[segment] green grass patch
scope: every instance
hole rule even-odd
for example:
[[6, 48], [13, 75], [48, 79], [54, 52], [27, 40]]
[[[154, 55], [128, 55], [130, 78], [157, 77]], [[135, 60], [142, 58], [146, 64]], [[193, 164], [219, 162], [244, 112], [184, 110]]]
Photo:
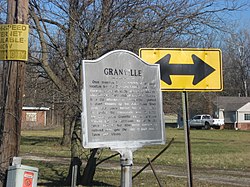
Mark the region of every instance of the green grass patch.
[[68, 147], [62, 146], [60, 145], [62, 137], [62, 129], [55, 129], [51, 130], [45, 130], [41, 131], [41, 130], [34, 131], [28, 130], [30, 131], [22, 131], [21, 134], [22, 138], [21, 139], [21, 154], [27, 154], [43, 156], [65, 157], [70, 157], [70, 148]]
[[[250, 170], [250, 131], [218, 130], [191, 130], [190, 133], [193, 171], [197, 168], [232, 169], [233, 170]], [[56, 130], [33, 131], [22, 131], [21, 148], [21, 155], [34, 155], [42, 157], [47, 157], [70, 158], [70, 147], [62, 146], [60, 144], [62, 136], [62, 129], [54, 129]], [[182, 168], [186, 171], [185, 135], [183, 129], [177, 129], [168, 128], [166, 129], [167, 143], [174, 137], [174, 141], [170, 147], [153, 163], [155, 167], [173, 166]], [[43, 184], [50, 183], [59, 185], [66, 178], [69, 165], [66, 161], [60, 163], [60, 158], [58, 161], [34, 160], [35, 161], [23, 159], [23, 164], [38, 167], [39, 169], [39, 183]], [[116, 167], [116, 169], [106, 169], [101, 165], [97, 167], [96, 174], [94, 180], [103, 183], [109, 184], [115, 186], [119, 186], [120, 184], [119, 156], [116, 156], [106, 162], [110, 163]], [[166, 145], [153, 145], [151, 146], [146, 146], [138, 150], [133, 153], [135, 167], [142, 166], [147, 163], [148, 163], [147, 158], [153, 159]], [[133, 186], [158, 186], [152, 172], [144, 172], [133, 180]], [[178, 177], [167, 177], [163, 174], [159, 174], [160, 182], [161, 180], [163, 186], [187, 186], [187, 179]], [[101, 150], [98, 156], [98, 160], [101, 160], [111, 155], [117, 153], [105, 148]], [[203, 181], [194, 181], [195, 186], [221, 186], [223, 185], [210, 184]]]

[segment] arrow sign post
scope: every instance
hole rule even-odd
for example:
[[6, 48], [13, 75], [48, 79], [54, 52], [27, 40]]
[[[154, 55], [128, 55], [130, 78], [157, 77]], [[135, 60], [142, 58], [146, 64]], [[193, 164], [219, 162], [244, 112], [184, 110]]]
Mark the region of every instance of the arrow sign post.
[[187, 168], [188, 186], [191, 187], [193, 186], [192, 175], [192, 161], [191, 157], [190, 130], [188, 123], [188, 102], [187, 91], [222, 91], [223, 88], [222, 79], [221, 51], [218, 49], [155, 49], [145, 48], [140, 50], [140, 57], [144, 60], [149, 63], [156, 64], [160, 64], [161, 82], [161, 91], [182, 91], [183, 115], [183, 122], [185, 133], [185, 144], [186, 150]]
[[219, 49], [156, 49], [144, 48], [140, 50], [140, 57], [149, 63], [156, 64], [160, 64], [161, 80], [161, 87], [162, 91], [222, 91], [223, 87], [222, 80], [222, 75], [221, 52]]

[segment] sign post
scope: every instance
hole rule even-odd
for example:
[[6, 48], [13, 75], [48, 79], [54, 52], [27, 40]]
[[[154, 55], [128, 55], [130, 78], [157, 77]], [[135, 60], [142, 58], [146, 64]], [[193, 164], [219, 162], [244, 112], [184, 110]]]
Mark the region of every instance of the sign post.
[[188, 106], [187, 91], [196, 91], [200, 92], [209, 91], [222, 91], [223, 87], [222, 71], [222, 67], [221, 52], [219, 49], [193, 49], [187, 48], [185, 49], [181, 48], [177, 49], [157, 48], [156, 49], [150, 48], [142, 48], [139, 52], [142, 59], [149, 63], [154, 64], [160, 64], [161, 80], [161, 87], [162, 91], [182, 91], [183, 115], [183, 122], [185, 133], [185, 142], [186, 154], [187, 166], [188, 186], [191, 187], [193, 186], [192, 175], [192, 162], [191, 155], [190, 132], [190, 128], [188, 122]]
[[82, 116], [83, 146], [86, 148], [95, 148], [108, 147], [115, 151], [119, 152], [121, 156], [121, 186], [132, 186], [132, 178], [133, 152], [144, 145], [155, 144], [165, 144], [165, 128], [163, 120], [162, 97], [160, 87], [160, 69], [159, 65], [146, 63], [133, 53], [123, 50], [117, 50], [109, 53], [96, 60], [83, 60], [83, 88], [82, 92], [83, 108]]
[[132, 185], [132, 173], [133, 157], [133, 150], [130, 149], [126, 150], [121, 150], [121, 149], [117, 151], [120, 153], [121, 157], [120, 156], [121, 172], [121, 187], [131, 187]]
[[190, 134], [190, 129], [188, 123], [189, 120], [188, 115], [189, 114], [188, 107], [188, 96], [186, 91], [185, 91], [183, 92], [182, 93], [183, 115], [183, 123], [185, 134], [185, 146], [186, 152], [187, 168], [188, 186], [191, 187], [193, 186], [192, 169], [192, 162], [191, 151]]

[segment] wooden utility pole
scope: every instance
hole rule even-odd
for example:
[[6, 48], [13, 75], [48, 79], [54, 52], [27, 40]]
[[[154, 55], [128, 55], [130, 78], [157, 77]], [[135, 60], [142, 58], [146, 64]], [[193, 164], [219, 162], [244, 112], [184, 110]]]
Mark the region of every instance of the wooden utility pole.
[[[26, 65], [24, 61], [4, 61], [3, 68], [3, 77], [1, 97], [1, 102], [0, 141], [0, 187], [4, 187], [8, 167], [12, 161], [13, 156], [18, 156], [19, 152], [20, 142], [21, 122], [21, 118], [23, 101], [24, 85], [25, 65]], [[8, 11], [7, 24], [27, 24], [28, 14], [28, 0], [8, 0]]]

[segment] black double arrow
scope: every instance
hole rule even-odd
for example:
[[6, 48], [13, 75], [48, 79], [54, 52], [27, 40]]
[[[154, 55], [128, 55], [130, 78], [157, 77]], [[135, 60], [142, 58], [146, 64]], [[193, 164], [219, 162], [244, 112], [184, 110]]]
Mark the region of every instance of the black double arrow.
[[172, 82], [170, 78], [170, 75], [194, 75], [194, 78], [192, 84], [195, 85], [197, 84], [213, 72], [215, 71], [215, 69], [207, 64], [202, 60], [194, 54], [192, 54], [192, 56], [193, 64], [169, 64], [169, 63], [171, 56], [172, 55], [168, 54], [162, 58], [158, 61], [157, 60], [156, 64], [160, 64], [160, 66], [161, 80], [170, 85], [172, 84]]

